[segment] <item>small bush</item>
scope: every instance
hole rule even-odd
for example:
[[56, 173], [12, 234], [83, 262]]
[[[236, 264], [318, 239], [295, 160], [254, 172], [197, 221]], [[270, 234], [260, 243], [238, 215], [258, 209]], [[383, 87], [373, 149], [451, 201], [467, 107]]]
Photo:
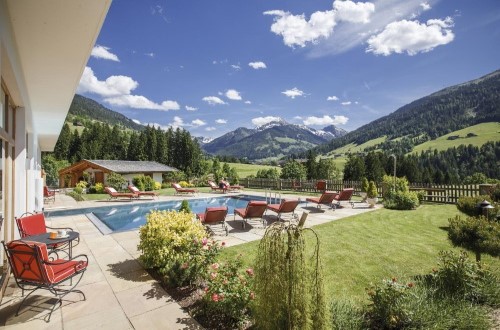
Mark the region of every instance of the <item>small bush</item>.
[[126, 181], [124, 177], [117, 173], [113, 172], [109, 174], [108, 173], [106, 180], [107, 185], [111, 186], [113, 188], [118, 191], [121, 191], [123, 186], [124, 185]]
[[133, 185], [139, 189], [141, 191], [145, 191], [145, 176], [143, 175], [137, 175], [139, 176], [134, 176], [132, 180]]
[[411, 283], [406, 284], [397, 282], [396, 278], [391, 278], [393, 279], [383, 281], [382, 285], [375, 285], [368, 289], [369, 298], [372, 302], [368, 311], [368, 313], [370, 328], [391, 329], [397, 329], [402, 328], [410, 324], [411, 318], [411, 311], [406, 308], [407, 307], [404, 302], [411, 293], [411, 288], [415, 285]]
[[164, 189], [169, 188], [172, 186], [168, 183], [164, 182], [165, 183], [161, 183], [161, 189]]
[[458, 216], [449, 219], [449, 224], [448, 237], [455, 246], [460, 246], [476, 253], [476, 258], [479, 262], [481, 253], [486, 253], [492, 256], [500, 256], [500, 222], [491, 221], [482, 216], [478, 217], [465, 217]]
[[361, 191], [363, 192], [367, 192], [369, 188], [369, 182], [367, 178], [365, 177], [363, 177], [362, 180]]
[[179, 212], [191, 213], [191, 208], [190, 210], [189, 202], [187, 200], [183, 200], [181, 203], [181, 205], [179, 209]]
[[401, 178], [397, 177], [395, 181], [393, 176], [384, 175], [383, 178], [382, 184], [383, 196], [384, 199], [388, 198], [388, 194], [395, 192], [408, 192], [409, 190], [409, 185], [408, 181], [405, 176]]
[[160, 182], [156, 182], [155, 180], [154, 185], [154, 190], [160, 190], [162, 188], [162, 184]]
[[104, 187], [103, 183], [96, 183], [95, 185], [95, 189], [97, 194], [101, 194], [105, 193], [104, 188]]
[[147, 223], [140, 228], [140, 242], [137, 248], [143, 253], [140, 257], [146, 268], [155, 268], [160, 274], [165, 276], [166, 283], [173, 286], [181, 286], [195, 283], [202, 277], [207, 266], [213, 263], [220, 250], [220, 245], [214, 241], [207, 241], [205, 230], [201, 222], [193, 221], [191, 213], [172, 211], [153, 211], [147, 215]]
[[391, 193], [387, 194], [387, 197], [384, 201], [384, 207], [389, 209], [408, 210], [416, 209], [420, 204], [418, 196], [416, 192], [405, 192], [397, 191], [399, 192]]
[[457, 206], [458, 210], [459, 210], [467, 215], [472, 216], [477, 216], [482, 215], [483, 210], [477, 206], [480, 203], [485, 200], [491, 203], [494, 207], [494, 209], [490, 209], [488, 213], [490, 216], [490, 218], [495, 218], [498, 213], [500, 209], [499, 205], [493, 203], [492, 198], [488, 195], [479, 195], [481, 196], [469, 197], [460, 197], [457, 202]]
[[367, 193], [367, 197], [370, 198], [374, 198], [378, 197], [378, 193], [376, 185], [374, 181], [370, 181], [368, 186]]
[[334, 300], [331, 302], [332, 327], [333, 330], [342, 330], [346, 329], [353, 330], [360, 330], [365, 329], [364, 322], [364, 318], [365, 318], [363, 310], [357, 307], [354, 303], [348, 301]]
[[90, 186], [87, 190], [87, 194], [96, 194], [96, 190], [95, 186]]
[[182, 188], [188, 188], [193, 187], [195, 186], [191, 184], [186, 181], [180, 181], [179, 184]]
[[76, 185], [73, 191], [75, 193], [81, 195], [83, 193], [87, 186], [87, 182], [85, 181], [79, 181]]
[[204, 310], [202, 311], [208, 315], [221, 315], [230, 319], [236, 324], [241, 324], [247, 317], [249, 313], [249, 304], [255, 297], [255, 293], [251, 290], [253, 279], [253, 269], [249, 268], [244, 271], [241, 270], [243, 264], [240, 257], [222, 264], [216, 263], [211, 264], [206, 275], [206, 279], [205, 294], [203, 300]]

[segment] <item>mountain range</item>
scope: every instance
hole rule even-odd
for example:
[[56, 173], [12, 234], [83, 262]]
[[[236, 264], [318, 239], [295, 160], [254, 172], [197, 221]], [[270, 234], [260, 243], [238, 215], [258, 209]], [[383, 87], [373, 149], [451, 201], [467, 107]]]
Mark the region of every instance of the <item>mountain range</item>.
[[279, 119], [253, 129], [242, 127], [238, 128], [202, 145], [202, 149], [211, 154], [220, 155], [228, 155], [240, 158], [246, 158], [250, 160], [273, 158], [278, 158], [292, 154], [300, 153], [346, 134], [345, 130], [336, 127], [332, 125], [319, 130], [303, 125], [291, 124], [282, 119]]
[[[377, 144], [369, 146], [370, 150], [383, 150], [400, 154], [411, 151], [415, 146], [464, 128], [483, 123], [500, 121], [500, 69], [480, 78], [464, 83], [449, 87], [414, 101], [398, 109], [394, 112], [365, 125], [351, 132], [347, 132], [332, 125], [319, 130], [302, 125], [289, 124], [282, 119], [254, 128], [240, 127], [215, 139], [197, 138], [203, 150], [209, 154], [231, 156], [251, 160], [276, 159], [288, 155], [304, 156], [307, 150], [313, 148], [320, 154], [328, 154], [347, 146], [359, 146], [378, 140]], [[92, 120], [100, 121], [132, 130], [143, 130], [143, 126], [120, 114], [104, 107], [98, 103], [80, 95], [75, 95], [67, 117], [69, 122]], [[500, 132], [494, 132], [494, 140], [499, 140]], [[358, 151], [370, 151], [366, 148]]]

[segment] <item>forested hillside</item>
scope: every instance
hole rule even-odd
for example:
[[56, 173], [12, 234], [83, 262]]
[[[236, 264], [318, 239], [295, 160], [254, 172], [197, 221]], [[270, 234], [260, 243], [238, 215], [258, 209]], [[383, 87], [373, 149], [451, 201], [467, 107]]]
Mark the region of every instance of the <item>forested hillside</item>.
[[[406, 105], [389, 115], [376, 120], [353, 131], [340, 138], [334, 140], [317, 148], [318, 152], [325, 153], [350, 143], [361, 144], [365, 142], [385, 135], [390, 143], [383, 149], [398, 148], [397, 144], [404, 143], [408, 144], [410, 148], [414, 145], [427, 141], [457, 130], [480, 123], [500, 121], [500, 69], [491, 74], [467, 83], [447, 88]], [[402, 141], [389, 141], [400, 137], [405, 137]]]
[[148, 126], [139, 132], [134, 131], [130, 132], [121, 129], [118, 125], [111, 127], [106, 124], [95, 122], [84, 128], [81, 134], [76, 130], [71, 131], [68, 124], [64, 125], [55, 147], [53, 155], [58, 160], [66, 160], [71, 163], [86, 159], [129, 160], [143, 160], [154, 161], [174, 167], [187, 173], [194, 174], [202, 173], [200, 167], [203, 160], [202, 152], [197, 142], [193, 139], [188, 131], [181, 129], [174, 130], [171, 128], [165, 131]]
[[136, 123], [125, 116], [119, 113], [106, 108], [94, 100], [75, 94], [74, 98], [70, 107], [67, 118], [67, 121], [72, 122], [78, 122], [85, 125], [90, 121], [99, 121], [113, 126], [117, 125], [121, 127], [140, 131], [144, 129], [144, 126]]

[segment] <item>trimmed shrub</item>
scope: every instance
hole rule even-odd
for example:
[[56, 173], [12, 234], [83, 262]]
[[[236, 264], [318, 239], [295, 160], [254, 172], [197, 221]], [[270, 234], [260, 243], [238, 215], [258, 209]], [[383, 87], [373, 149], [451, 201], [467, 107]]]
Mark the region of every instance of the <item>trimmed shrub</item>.
[[370, 181], [368, 186], [367, 193], [367, 197], [370, 198], [374, 198], [378, 197], [378, 194], [377, 187], [374, 181]]
[[87, 186], [87, 182], [85, 181], [79, 181], [76, 185], [73, 191], [75, 193], [81, 195], [83, 193]]
[[138, 248], [142, 253], [140, 258], [146, 268], [153, 268], [161, 274], [168, 285], [175, 286], [192, 285], [202, 278], [208, 265], [212, 264], [220, 251], [220, 246], [217, 242], [208, 240], [203, 225], [197, 221], [193, 221], [191, 213], [172, 211], [153, 211], [147, 215], [146, 224], [140, 228], [140, 241]]
[[470, 197], [464, 196], [459, 198], [456, 205], [457, 205], [458, 210], [470, 216], [477, 216], [481, 214], [481, 210], [476, 205], [486, 199], [487, 201], [490, 197], [486, 195], [480, 195], [482, 196], [478, 196]]
[[405, 210], [409, 210], [416, 209], [420, 204], [418, 196], [416, 192], [405, 192], [399, 191], [397, 192], [388, 194], [388, 198], [384, 200], [384, 207], [390, 209]]
[[162, 184], [160, 182], [156, 182], [155, 180], [154, 185], [154, 190], [160, 190], [162, 188]]
[[188, 188], [193, 187], [195, 186], [191, 184], [186, 181], [180, 181], [179, 184], [182, 188]]
[[[383, 197], [385, 199], [391, 197], [388, 195], [394, 192], [408, 192], [409, 190], [409, 185], [408, 181], [405, 176], [401, 178], [396, 176], [396, 180], [394, 180], [393, 176], [384, 175], [382, 183]], [[394, 181], [397, 181], [396, 182], [394, 185]]]
[[368, 192], [369, 186], [369, 182], [367, 178], [365, 177], [363, 177], [362, 180], [361, 191], [364, 192]]
[[189, 202], [187, 200], [183, 200], [181, 203], [181, 205], [179, 209], [179, 212], [191, 213], [191, 208], [190, 210]]
[[481, 253], [486, 253], [492, 256], [500, 257], [500, 222], [491, 221], [482, 216], [478, 217], [469, 217], [463, 218], [459, 215], [454, 218], [449, 218], [449, 224], [448, 237], [455, 246], [460, 246], [476, 253], [476, 260], [480, 262]]

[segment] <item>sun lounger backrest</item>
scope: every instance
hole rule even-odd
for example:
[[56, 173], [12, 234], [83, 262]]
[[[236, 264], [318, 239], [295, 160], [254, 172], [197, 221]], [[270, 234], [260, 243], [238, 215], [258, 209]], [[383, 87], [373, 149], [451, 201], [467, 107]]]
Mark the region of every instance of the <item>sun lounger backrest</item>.
[[299, 200], [291, 200], [283, 199], [280, 206], [280, 213], [286, 213], [293, 212], [299, 203]]

